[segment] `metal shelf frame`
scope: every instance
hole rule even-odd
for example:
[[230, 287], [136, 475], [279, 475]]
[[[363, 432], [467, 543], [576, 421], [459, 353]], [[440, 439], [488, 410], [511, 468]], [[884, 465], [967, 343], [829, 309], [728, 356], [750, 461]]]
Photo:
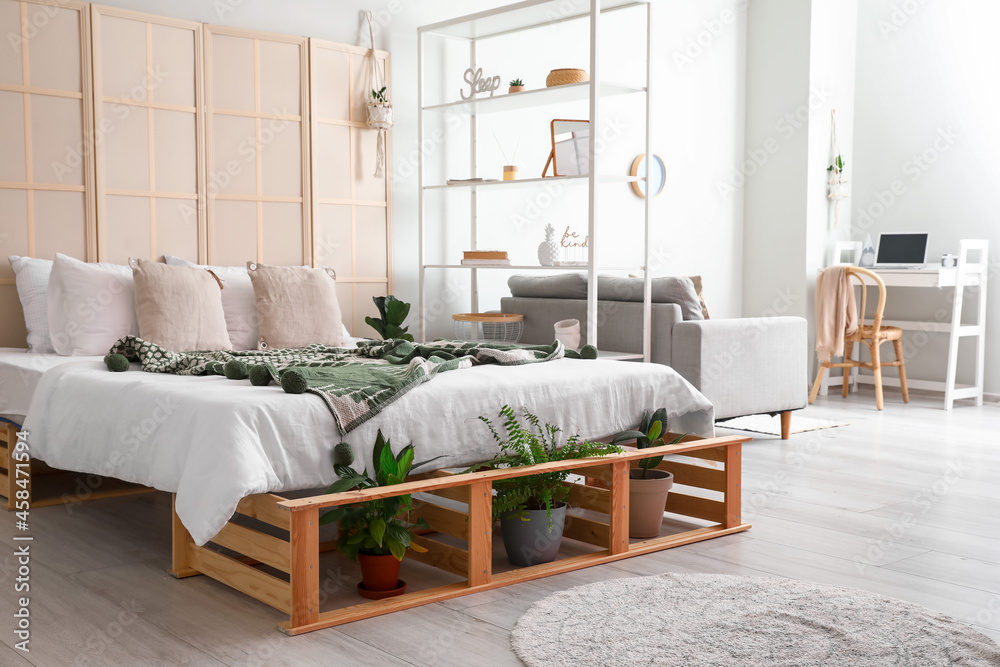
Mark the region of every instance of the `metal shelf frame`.
[[[600, 127], [602, 95], [641, 93], [645, 95], [645, 155], [652, 155], [651, 136], [651, 26], [652, 4], [646, 0], [589, 0], [589, 10], [559, 14], [560, 0], [529, 0], [522, 2], [425, 26], [418, 28], [418, 145], [424, 145], [424, 113], [434, 113], [443, 108], [468, 115], [470, 128], [470, 174], [478, 178], [478, 114], [489, 112], [502, 112], [510, 108], [522, 108], [577, 99], [589, 99], [589, 117], [592, 127]], [[483, 40], [577, 19], [589, 19], [590, 82], [529, 93], [519, 93], [520, 99], [503, 95], [473, 103], [424, 105], [425, 47], [428, 39], [464, 40], [468, 43], [470, 67], [477, 68], [477, 43]], [[628, 8], [644, 8], [646, 36], [645, 88], [630, 88], [604, 82], [598, 49], [603, 36], [602, 14]], [[588, 234], [590, 239], [587, 266], [574, 267], [578, 270], [586, 269], [588, 278], [587, 343], [598, 346], [597, 279], [600, 266], [596, 259], [601, 237], [598, 213], [602, 182], [620, 182], [624, 179], [601, 176], [601, 160], [598, 149], [599, 132], [593, 131], [589, 139], [590, 175], [580, 179], [588, 184]], [[500, 183], [447, 186], [425, 184], [425, 161], [421, 152], [418, 174], [419, 240], [419, 340], [426, 341], [426, 316], [425, 279], [427, 270], [444, 270], [460, 267], [452, 264], [427, 264], [425, 256], [425, 191], [458, 189], [467, 192], [470, 199], [470, 249], [478, 249], [479, 223], [479, 190], [504, 190], [513, 185]], [[651, 276], [649, 270], [642, 268], [644, 286], [643, 307], [643, 361], [649, 362], [651, 350]], [[642, 267], [650, 266], [650, 235], [652, 196], [644, 200], [643, 249]], [[461, 267], [469, 270], [472, 312], [479, 312], [479, 270], [483, 268], [526, 269], [530, 267]], [[639, 354], [607, 353], [613, 358], [639, 358]], [[565, 267], [544, 267], [558, 270]], [[541, 182], [551, 179], [531, 179]]]

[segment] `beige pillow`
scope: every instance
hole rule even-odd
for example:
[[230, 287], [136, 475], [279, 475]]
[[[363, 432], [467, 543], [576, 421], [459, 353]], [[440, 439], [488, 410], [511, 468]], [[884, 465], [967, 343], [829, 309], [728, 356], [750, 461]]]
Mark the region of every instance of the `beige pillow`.
[[694, 285], [696, 293], [699, 299], [700, 305], [704, 319], [706, 320], [710, 319], [709, 313], [703, 293], [703, 281], [701, 276], [689, 276]]
[[344, 345], [341, 310], [337, 299], [335, 277], [333, 270], [304, 267], [276, 267], [250, 262], [248, 268], [255, 294], [260, 336], [258, 349], [282, 349], [301, 348], [316, 343], [336, 347]]
[[157, 344], [171, 351], [233, 350], [228, 333], [221, 298], [222, 284], [214, 274], [204, 269], [172, 266], [142, 259], [131, 262], [134, 277], [136, 313], [140, 338]]

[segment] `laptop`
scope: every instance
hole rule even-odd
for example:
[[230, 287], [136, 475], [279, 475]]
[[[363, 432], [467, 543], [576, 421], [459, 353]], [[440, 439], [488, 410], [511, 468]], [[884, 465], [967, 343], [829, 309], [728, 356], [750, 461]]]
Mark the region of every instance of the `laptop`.
[[879, 234], [879, 238], [874, 268], [903, 268], [910, 269], [923, 268], [926, 262], [928, 239], [929, 235], [925, 233], [904, 233], [887, 232]]

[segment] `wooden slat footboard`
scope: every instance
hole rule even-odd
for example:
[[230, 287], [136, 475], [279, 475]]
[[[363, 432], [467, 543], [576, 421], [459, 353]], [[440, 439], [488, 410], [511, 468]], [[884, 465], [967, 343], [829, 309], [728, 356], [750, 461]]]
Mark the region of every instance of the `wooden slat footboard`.
[[[231, 521], [212, 542], [228, 552], [195, 545], [174, 513], [173, 575], [179, 578], [202, 573], [289, 614], [278, 628], [287, 634], [294, 635], [460, 596], [722, 536], [751, 528], [741, 520], [740, 487], [742, 445], [750, 439], [735, 436], [703, 439], [688, 436], [682, 443], [594, 458], [460, 474], [439, 471], [411, 477], [404, 484], [289, 500], [272, 493], [247, 497], [238, 505], [238, 514], [270, 524], [288, 537], [277, 537], [265, 526], [259, 530]], [[413, 541], [427, 549], [426, 553], [409, 552], [407, 559], [462, 577], [464, 581], [406, 593], [400, 596], [321, 611], [319, 554], [335, 547], [334, 543], [319, 543], [319, 512], [337, 506], [413, 493], [431, 494], [447, 501], [422, 503], [409, 518], [423, 517], [440, 536], [420, 534]], [[567, 517], [564, 538], [584, 544], [593, 552], [569, 556], [544, 564], [494, 573], [493, 552], [492, 483], [496, 480], [567, 469], [593, 480], [593, 485], [570, 482], [570, 506], [589, 513], [585, 516], [574, 513]], [[641, 459], [662, 455], [683, 455], [684, 461], [666, 459], [657, 467], [673, 472], [678, 490], [670, 492], [664, 511], [697, 521], [695, 529], [651, 539], [629, 539], [629, 469]], [[455, 502], [465, 503], [466, 510], [454, 509]], [[260, 569], [262, 565], [278, 574]]]

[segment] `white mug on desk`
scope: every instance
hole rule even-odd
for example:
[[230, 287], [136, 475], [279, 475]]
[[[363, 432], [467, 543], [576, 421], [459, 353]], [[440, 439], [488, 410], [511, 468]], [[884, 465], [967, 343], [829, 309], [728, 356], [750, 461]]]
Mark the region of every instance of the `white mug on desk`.
[[957, 256], [950, 254], [946, 253], [941, 256], [941, 266], [947, 268], [952, 268], [957, 266]]

